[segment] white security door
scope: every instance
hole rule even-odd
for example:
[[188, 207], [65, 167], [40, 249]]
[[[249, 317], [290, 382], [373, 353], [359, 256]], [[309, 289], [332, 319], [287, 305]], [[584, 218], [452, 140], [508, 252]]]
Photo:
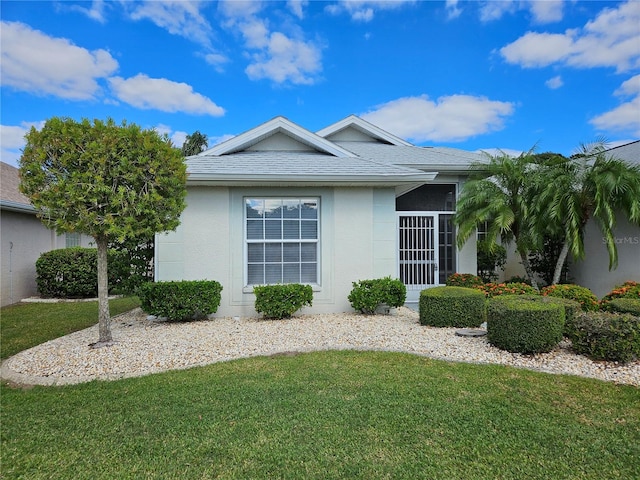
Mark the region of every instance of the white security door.
[[439, 263], [438, 232], [438, 219], [437, 214], [425, 214], [425, 212], [403, 212], [398, 215], [399, 278], [407, 286], [407, 302], [417, 302], [421, 290], [439, 284], [438, 267]]

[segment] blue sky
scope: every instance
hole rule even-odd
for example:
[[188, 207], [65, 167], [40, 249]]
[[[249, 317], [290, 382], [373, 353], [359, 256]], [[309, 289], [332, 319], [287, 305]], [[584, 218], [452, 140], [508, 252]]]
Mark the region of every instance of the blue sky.
[[181, 146], [186, 135], [198, 130], [208, 136], [211, 145], [281, 115], [314, 132], [353, 113], [415, 144], [445, 146], [473, 151], [487, 149], [552, 151], [569, 155], [581, 144], [604, 138], [613, 146], [640, 138], [640, 2], [636, 1], [385, 1], [268, 1], [262, 2], [128, 1], [95, 2], [57, 1], [53, 2], [3, 1], [1, 5], [1, 126], [2, 161], [16, 166], [27, 130], [54, 116], [124, 120], [168, 134], [176, 146]]

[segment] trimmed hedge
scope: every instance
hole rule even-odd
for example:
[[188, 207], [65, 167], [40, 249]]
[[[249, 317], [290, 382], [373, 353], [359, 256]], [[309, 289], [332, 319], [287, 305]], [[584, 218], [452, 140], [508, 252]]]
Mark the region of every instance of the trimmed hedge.
[[535, 288], [525, 283], [513, 282], [509, 282], [505, 283], [487, 283], [478, 288], [485, 292], [485, 293], [488, 298], [505, 295], [537, 295], [538, 293]]
[[147, 313], [173, 321], [198, 320], [216, 312], [221, 302], [222, 285], [216, 281], [203, 280], [199, 281], [183, 281], [149, 282], [140, 286], [137, 293], [140, 299], [142, 309]]
[[594, 311], [599, 309], [599, 305], [598, 298], [588, 288], [573, 284], [557, 284], [545, 287], [541, 290], [541, 294], [545, 296], [550, 296], [569, 299], [579, 302], [583, 311]]
[[499, 348], [510, 352], [528, 354], [547, 352], [551, 351], [562, 339], [565, 320], [565, 310], [562, 304], [547, 298], [533, 295], [519, 296], [506, 295], [493, 298], [488, 302], [487, 313], [487, 335], [489, 343]]
[[365, 314], [371, 314], [375, 313], [378, 307], [383, 304], [396, 308], [404, 305], [406, 298], [406, 286], [399, 280], [388, 277], [378, 279], [364, 280], [352, 283], [353, 288], [348, 296], [348, 300], [353, 308], [358, 311]]
[[[97, 297], [97, 249], [93, 248], [74, 247], [54, 250], [41, 254], [36, 263], [36, 281], [38, 290], [41, 296], [47, 298], [88, 298]], [[108, 250], [108, 275], [109, 291], [117, 290], [122, 279], [128, 277], [128, 272], [125, 267], [124, 255], [112, 250]]]
[[254, 293], [256, 297], [255, 304], [255, 308], [258, 313], [263, 313], [266, 318], [279, 319], [290, 317], [294, 313], [303, 307], [312, 305], [313, 293], [311, 285], [293, 284], [277, 284], [275, 285], [254, 286]]
[[484, 293], [478, 289], [452, 286], [441, 286], [423, 290], [420, 295], [419, 304], [419, 318], [422, 325], [438, 327], [479, 327], [485, 320], [486, 299]]
[[574, 330], [570, 338], [574, 351], [579, 354], [583, 354], [597, 360], [617, 361], [623, 363], [632, 361], [640, 357], [640, 318], [629, 314], [620, 314], [605, 312], [586, 312], [576, 316]]
[[640, 317], [640, 299], [628, 298], [617, 298], [609, 301], [610, 308], [614, 311], [620, 313], [628, 313], [638, 317]]
[[617, 285], [613, 290], [603, 297], [600, 303], [602, 309], [610, 311], [612, 310], [611, 301], [620, 298], [628, 298], [640, 300], [640, 283], [635, 281], [626, 281], [621, 285]]

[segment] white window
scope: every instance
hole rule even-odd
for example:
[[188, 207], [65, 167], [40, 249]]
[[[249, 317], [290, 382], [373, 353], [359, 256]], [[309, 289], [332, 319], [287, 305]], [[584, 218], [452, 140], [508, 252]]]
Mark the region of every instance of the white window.
[[79, 247], [80, 245], [80, 234], [78, 233], [66, 233], [65, 238], [65, 246], [66, 248]]
[[319, 198], [245, 198], [245, 238], [246, 248], [245, 257], [247, 285], [291, 283], [318, 284], [319, 211]]

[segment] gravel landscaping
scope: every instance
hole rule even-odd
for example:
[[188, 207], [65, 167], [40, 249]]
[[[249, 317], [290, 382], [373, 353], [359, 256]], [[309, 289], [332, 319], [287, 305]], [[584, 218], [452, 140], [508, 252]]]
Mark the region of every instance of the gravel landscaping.
[[245, 357], [323, 350], [376, 350], [399, 351], [450, 361], [500, 364], [552, 373], [569, 374], [640, 386], [640, 360], [623, 366], [612, 362], [596, 362], [572, 353], [568, 342], [563, 342], [551, 353], [532, 355], [513, 354], [490, 346], [485, 337], [462, 337], [455, 334], [457, 329], [424, 327], [419, 324], [417, 312], [404, 307], [398, 309], [391, 315], [334, 314], [312, 315], [299, 314], [288, 320], [266, 320], [255, 318], [216, 318], [199, 322], [176, 323], [154, 320], [138, 309], [112, 319], [112, 328], [115, 345], [105, 348], [93, 349], [88, 346], [98, 338], [97, 325], [24, 351], [6, 360], [2, 365], [2, 378], [17, 383], [47, 385], [75, 384], [98, 379], [110, 380], [144, 375], [174, 369], [182, 369]]

